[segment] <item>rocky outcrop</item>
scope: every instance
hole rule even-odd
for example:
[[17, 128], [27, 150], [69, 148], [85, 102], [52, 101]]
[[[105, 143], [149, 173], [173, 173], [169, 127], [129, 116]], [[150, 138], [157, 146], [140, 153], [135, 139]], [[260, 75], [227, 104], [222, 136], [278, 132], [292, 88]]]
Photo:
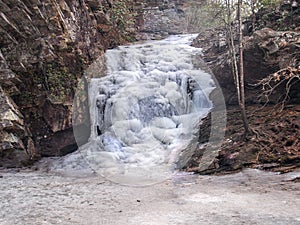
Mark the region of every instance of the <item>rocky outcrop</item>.
[[131, 0], [120, 0], [116, 1], [104, 0], [97, 1], [91, 0], [48, 0], [44, 1], [36, 0], [9, 0], [0, 2], [0, 90], [1, 114], [0, 127], [0, 166], [18, 166], [23, 165], [41, 156], [60, 155], [76, 150], [76, 144], [72, 130], [72, 103], [78, 80], [83, 74], [88, 65], [104, 53], [105, 49], [114, 47], [129, 40], [134, 40], [135, 23], [139, 15], [129, 14], [135, 9]]
[[20, 93], [18, 87], [17, 89], [17, 84], [21, 83], [21, 81], [16, 75], [9, 67], [1, 51], [0, 54], [0, 79], [1, 83], [0, 88], [0, 102], [1, 106], [0, 111], [1, 118], [0, 119], [0, 157], [7, 159], [4, 161], [0, 160], [0, 166], [8, 166], [12, 164], [19, 166], [23, 159], [29, 160], [34, 158], [35, 151], [34, 147], [33, 142], [29, 134], [29, 130], [26, 127], [24, 123], [24, 118], [22, 114], [19, 110], [17, 106], [10, 96], [13, 92], [14, 94]]
[[171, 34], [178, 34], [183, 33], [186, 29], [185, 24], [185, 20], [182, 1], [178, 1], [150, 1], [145, 5], [144, 12], [144, 22], [140, 30], [141, 39], [160, 39]]
[[[152, 39], [160, 39], [169, 35], [188, 33], [193, 33], [197, 32], [199, 28], [188, 19], [191, 15], [191, 9], [195, 8], [199, 9], [201, 5], [204, 1], [186, 0], [152, 0], [150, 1], [143, 1], [145, 2], [143, 10], [143, 22], [139, 28], [139, 33], [138, 38], [143, 40]], [[192, 15], [194, 20], [195, 15]]]
[[[293, 68], [298, 71], [298, 76], [300, 69], [300, 55], [299, 51], [300, 47], [300, 31], [275, 31], [270, 28], [263, 28], [263, 29], [255, 31], [252, 36], [246, 37], [245, 42], [245, 56], [244, 56], [246, 72], [245, 75], [247, 84], [256, 84], [260, 80], [265, 78], [278, 71], [284, 70], [286, 68]], [[266, 87], [258, 86], [258, 89], [251, 90], [251, 85], [249, 88], [248, 93], [250, 94], [247, 101], [257, 103], [263, 103], [267, 101], [274, 104], [282, 102], [287, 92], [286, 85], [288, 81], [290, 74], [286, 73], [283, 79], [287, 79], [281, 85], [277, 86], [271, 94], [266, 97], [262, 89], [266, 89]], [[289, 91], [289, 103], [300, 103], [299, 99], [300, 99], [299, 91], [300, 85], [299, 79], [293, 79], [291, 88]], [[275, 80], [270, 82], [270, 85], [275, 87]], [[276, 78], [278, 83], [281, 80]]]
[[[245, 74], [246, 98], [247, 104], [259, 104], [267, 102], [275, 104], [282, 100], [286, 90], [284, 83], [279, 87], [266, 99], [263, 94], [261, 86], [256, 86], [260, 80], [277, 71], [284, 68], [290, 67], [295, 69], [299, 68], [299, 51], [300, 35], [299, 31], [296, 27], [300, 17], [300, 6], [295, 7], [290, 7], [287, 14], [276, 12], [269, 12], [268, 17], [271, 23], [260, 19], [260, 14], [257, 15], [257, 30], [249, 33], [247, 29], [244, 32], [244, 68]], [[229, 51], [226, 33], [225, 29], [220, 28], [201, 33], [194, 42], [194, 46], [202, 47], [205, 61], [211, 68], [219, 83], [223, 90], [226, 101], [228, 105], [237, 104], [233, 75], [232, 74], [232, 62]], [[299, 89], [299, 82], [294, 85], [290, 91], [289, 102], [299, 102], [299, 94], [297, 90]], [[287, 31], [285, 26], [285, 31], [273, 29], [277, 28], [281, 28], [277, 22], [272, 20], [281, 15], [281, 20], [286, 21], [289, 25], [291, 30]], [[260, 23], [271, 25], [275, 27], [266, 27], [258, 30]], [[286, 5], [282, 5], [282, 10], [286, 10]], [[237, 43], [237, 36], [235, 40]]]

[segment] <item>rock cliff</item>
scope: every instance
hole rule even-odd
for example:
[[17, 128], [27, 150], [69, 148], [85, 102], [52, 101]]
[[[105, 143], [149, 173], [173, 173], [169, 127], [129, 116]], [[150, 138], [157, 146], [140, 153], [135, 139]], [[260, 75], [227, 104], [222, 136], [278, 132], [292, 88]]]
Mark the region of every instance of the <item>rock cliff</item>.
[[[61, 155], [76, 149], [76, 143], [73, 136], [72, 128], [71, 113], [74, 94], [79, 79], [88, 65], [104, 53], [105, 49], [114, 47], [134, 38], [136, 23], [138, 21], [140, 5], [139, 1], [123, 0], [47, 0], [43, 1], [37, 0], [9, 0], [0, 2], [0, 99], [1, 105], [0, 116], [0, 166], [21, 166], [41, 156]], [[100, 60], [100, 64], [104, 62]]]

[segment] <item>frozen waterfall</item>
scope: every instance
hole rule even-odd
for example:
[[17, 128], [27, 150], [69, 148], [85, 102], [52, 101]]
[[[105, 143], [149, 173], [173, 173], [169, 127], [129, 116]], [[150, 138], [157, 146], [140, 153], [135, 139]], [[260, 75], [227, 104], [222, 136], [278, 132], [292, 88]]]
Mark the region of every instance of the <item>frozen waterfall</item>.
[[161, 181], [169, 177], [175, 170], [179, 152], [189, 143], [199, 126], [200, 119], [205, 117], [212, 108], [212, 104], [208, 97], [215, 86], [210, 74], [195, 68], [192, 62], [195, 55], [201, 54], [201, 49], [189, 46], [195, 35], [176, 35], [160, 41], [149, 41], [145, 43], [119, 47], [106, 52], [106, 57], [108, 73], [105, 77], [91, 79], [89, 83], [89, 95], [91, 126], [90, 142], [80, 147], [80, 153], [93, 170], [113, 181], [125, 184], [148, 184]]

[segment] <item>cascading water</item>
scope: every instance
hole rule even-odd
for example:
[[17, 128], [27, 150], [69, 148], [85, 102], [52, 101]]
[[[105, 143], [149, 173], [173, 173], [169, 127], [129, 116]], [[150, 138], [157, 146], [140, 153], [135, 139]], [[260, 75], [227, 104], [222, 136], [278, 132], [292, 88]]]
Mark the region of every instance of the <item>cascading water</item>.
[[199, 125], [199, 121], [208, 114], [213, 106], [207, 95], [216, 87], [210, 75], [201, 70], [194, 68], [193, 63], [193, 56], [200, 54], [202, 50], [189, 46], [195, 35], [178, 35], [159, 41], [150, 41], [145, 43], [119, 47], [106, 52], [108, 75], [104, 77], [90, 80], [89, 89], [90, 115], [92, 127], [90, 139], [88, 144], [81, 146], [80, 152], [93, 170], [113, 181], [125, 184], [149, 184], [164, 180], [172, 174], [176, 168], [179, 152], [188, 145]]

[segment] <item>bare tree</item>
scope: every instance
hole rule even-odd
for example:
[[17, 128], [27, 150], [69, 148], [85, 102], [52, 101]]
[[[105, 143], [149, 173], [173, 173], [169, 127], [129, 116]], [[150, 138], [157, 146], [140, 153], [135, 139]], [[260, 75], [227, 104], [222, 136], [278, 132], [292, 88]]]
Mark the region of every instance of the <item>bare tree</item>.
[[242, 5], [242, 0], [238, 0], [237, 14], [238, 26], [238, 44], [239, 60], [237, 57], [237, 52], [236, 47], [234, 41], [234, 36], [235, 36], [231, 20], [232, 16], [232, 12], [234, 9], [232, 1], [226, 0], [227, 15], [226, 16], [226, 26], [228, 31], [229, 37], [229, 49], [232, 60], [232, 71], [234, 78], [237, 94], [238, 103], [240, 108], [242, 121], [244, 126], [245, 131], [245, 135], [251, 134], [252, 130], [250, 127], [246, 113], [245, 102], [245, 96], [244, 75], [244, 71], [243, 50], [243, 44], [242, 21], [242, 15], [241, 11]]
[[254, 33], [255, 28], [256, 18], [255, 13], [255, 9], [256, 1], [258, 0], [250, 0], [250, 4], [251, 14], [252, 22], [251, 20], [252, 24], [252, 30]]
[[242, 23], [242, 16], [241, 14], [242, 0], [238, 0], [238, 9], [239, 37], [239, 83], [236, 84], [236, 86], [239, 86], [240, 91], [240, 95], [239, 99], [238, 99], [241, 112], [241, 114], [246, 134], [250, 134], [252, 133], [251, 129], [249, 125], [248, 119], [246, 114], [245, 103], [245, 96], [244, 77], [244, 70], [243, 51], [243, 42]]

